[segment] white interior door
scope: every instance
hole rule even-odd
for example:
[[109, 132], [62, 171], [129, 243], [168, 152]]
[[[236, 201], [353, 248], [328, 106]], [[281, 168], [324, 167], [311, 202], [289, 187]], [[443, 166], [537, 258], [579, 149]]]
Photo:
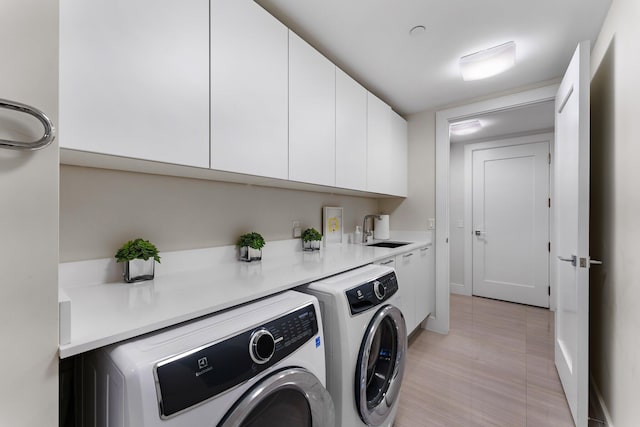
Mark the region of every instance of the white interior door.
[[549, 142], [536, 143], [474, 151], [473, 158], [473, 295], [544, 307], [549, 307], [549, 201]]
[[557, 92], [555, 110], [555, 186], [556, 214], [554, 242], [558, 256], [556, 268], [557, 310], [555, 316], [555, 362], [576, 426], [588, 426], [588, 353], [589, 263], [589, 152], [590, 148], [589, 121], [589, 86], [590, 82], [589, 61], [589, 42], [582, 42], [576, 50]]

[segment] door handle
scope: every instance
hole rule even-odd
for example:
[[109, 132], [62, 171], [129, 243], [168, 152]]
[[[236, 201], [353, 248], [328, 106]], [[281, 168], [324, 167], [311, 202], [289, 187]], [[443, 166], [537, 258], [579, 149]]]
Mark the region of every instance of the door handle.
[[477, 236], [480, 236], [486, 234], [486, 232], [484, 231], [479, 230], [475, 230], [474, 234]]
[[591, 265], [602, 265], [603, 263], [603, 262], [599, 260], [589, 259], [590, 266]]
[[566, 258], [559, 256], [558, 257], [559, 260], [565, 262], [569, 262], [573, 265], [572, 266], [576, 267], [577, 263], [577, 256], [575, 255], [571, 255], [571, 258]]

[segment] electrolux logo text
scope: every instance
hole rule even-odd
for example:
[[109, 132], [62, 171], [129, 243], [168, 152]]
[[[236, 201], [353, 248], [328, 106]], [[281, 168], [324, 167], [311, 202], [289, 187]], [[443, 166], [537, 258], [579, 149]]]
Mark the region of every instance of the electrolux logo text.
[[197, 364], [198, 362], [198, 367], [199, 371], [196, 372], [194, 376], [198, 377], [208, 372], [212, 371], [213, 368], [210, 366], [207, 357], [203, 357], [199, 359], [198, 358]]

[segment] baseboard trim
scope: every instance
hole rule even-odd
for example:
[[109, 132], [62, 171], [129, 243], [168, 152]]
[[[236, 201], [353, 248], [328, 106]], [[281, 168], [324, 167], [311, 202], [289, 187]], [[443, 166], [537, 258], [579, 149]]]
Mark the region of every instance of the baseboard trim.
[[590, 376], [590, 385], [594, 395], [595, 395], [597, 405], [595, 409], [599, 411], [599, 414], [593, 414], [596, 415], [603, 415], [606, 427], [614, 427], [614, 426], [611, 420], [611, 416], [609, 411], [603, 399], [600, 391], [597, 385], [592, 376]]
[[471, 295], [471, 293], [467, 291], [465, 285], [451, 282], [453, 283], [450, 283], [450, 293], [456, 294], [467, 295], [467, 296]]

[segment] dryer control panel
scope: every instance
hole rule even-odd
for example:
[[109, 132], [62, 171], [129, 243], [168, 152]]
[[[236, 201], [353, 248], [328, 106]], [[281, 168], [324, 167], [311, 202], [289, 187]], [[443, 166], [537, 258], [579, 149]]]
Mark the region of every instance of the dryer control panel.
[[346, 291], [346, 296], [350, 307], [350, 311], [352, 315], [364, 312], [386, 301], [398, 291], [398, 287], [397, 278], [394, 271], [374, 280], [359, 285]]
[[210, 343], [159, 362], [155, 366], [155, 375], [161, 418], [168, 418], [172, 416], [254, 377], [285, 358], [318, 334], [318, 321], [314, 305], [310, 304], [297, 310], [220, 342]]

